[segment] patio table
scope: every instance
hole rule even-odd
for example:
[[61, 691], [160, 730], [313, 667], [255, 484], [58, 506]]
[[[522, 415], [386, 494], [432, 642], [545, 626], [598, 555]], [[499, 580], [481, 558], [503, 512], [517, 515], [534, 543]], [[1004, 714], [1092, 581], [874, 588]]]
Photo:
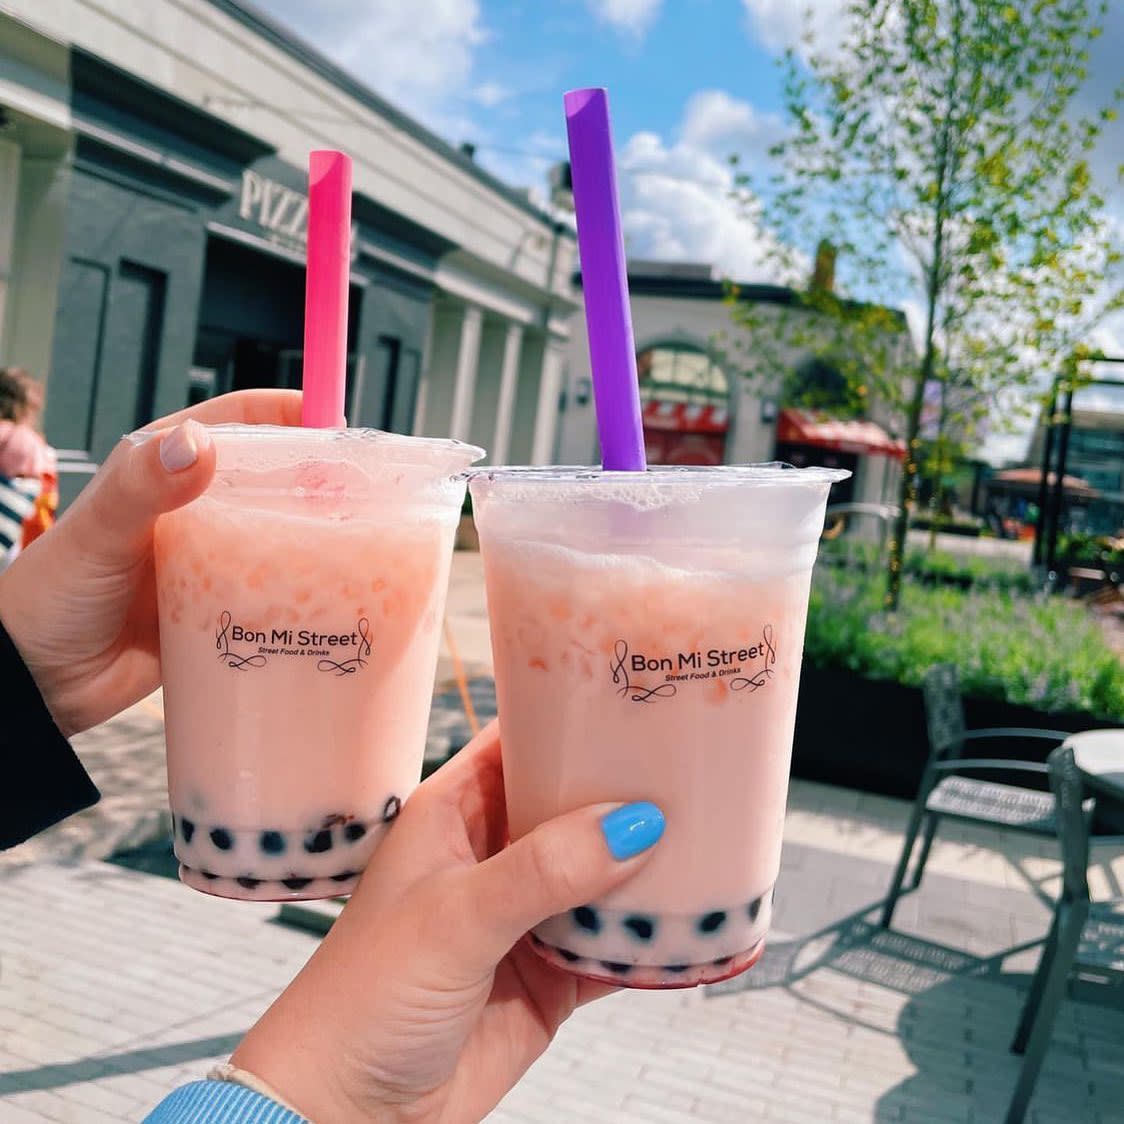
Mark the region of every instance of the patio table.
[[1099, 795], [1124, 805], [1124, 729], [1105, 729], [1081, 732], [1071, 735], [1063, 744], [1073, 749], [1075, 762], [1089, 790]]

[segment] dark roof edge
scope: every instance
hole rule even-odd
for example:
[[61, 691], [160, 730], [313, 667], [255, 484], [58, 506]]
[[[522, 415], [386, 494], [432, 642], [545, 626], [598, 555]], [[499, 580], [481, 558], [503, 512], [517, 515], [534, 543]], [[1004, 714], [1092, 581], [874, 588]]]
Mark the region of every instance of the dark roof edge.
[[[790, 306], [798, 304], [800, 293], [791, 287], [757, 283], [727, 282], [722, 280], [671, 276], [659, 277], [630, 274], [628, 278], [629, 293], [634, 296], [657, 296], [688, 299], [721, 300], [728, 296], [728, 284], [737, 289], [738, 299], [749, 303], [760, 303]], [[903, 328], [907, 328], [907, 320], [902, 309], [886, 309]], [[867, 302], [849, 300], [844, 302], [850, 308], [876, 307]], [[581, 273], [574, 272], [573, 283], [581, 288]]]
[[246, 0], [208, 0], [211, 4], [325, 79], [476, 179], [511, 203], [549, 227], [560, 225], [518, 191], [481, 167], [473, 160], [373, 91], [306, 41]]

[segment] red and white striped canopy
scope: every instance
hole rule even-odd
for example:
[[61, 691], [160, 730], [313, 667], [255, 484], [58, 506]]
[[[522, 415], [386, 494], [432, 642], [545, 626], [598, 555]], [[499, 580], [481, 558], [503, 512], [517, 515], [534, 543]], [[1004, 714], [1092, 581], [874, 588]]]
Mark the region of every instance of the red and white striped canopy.
[[681, 433], [724, 434], [729, 426], [728, 410], [725, 406], [692, 404], [656, 399], [643, 404], [643, 424], [646, 429], [672, 431]]

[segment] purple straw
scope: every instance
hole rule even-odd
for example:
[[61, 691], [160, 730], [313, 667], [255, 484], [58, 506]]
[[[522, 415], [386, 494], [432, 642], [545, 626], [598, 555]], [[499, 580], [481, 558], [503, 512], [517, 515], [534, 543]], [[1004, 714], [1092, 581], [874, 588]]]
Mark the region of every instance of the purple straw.
[[628, 293], [626, 261], [618, 198], [606, 89], [589, 88], [570, 91], [564, 95], [584, 299], [597, 418], [604, 470], [646, 471], [634, 340]]

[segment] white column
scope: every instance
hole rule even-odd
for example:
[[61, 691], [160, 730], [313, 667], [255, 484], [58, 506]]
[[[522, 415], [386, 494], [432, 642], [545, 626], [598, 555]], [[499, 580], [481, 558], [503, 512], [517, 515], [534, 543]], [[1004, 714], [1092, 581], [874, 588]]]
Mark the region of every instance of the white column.
[[509, 453], [523, 335], [522, 325], [512, 323], [508, 326], [504, 343], [501, 371], [501, 379], [494, 431], [489, 460], [494, 464], [505, 464]]
[[542, 369], [532, 445], [531, 464], [549, 464], [553, 459], [555, 439], [558, 421], [562, 370], [562, 349], [554, 342], [548, 340], [543, 352]]
[[0, 139], [0, 360], [5, 359], [5, 312], [15, 241], [21, 160], [21, 148], [12, 142]]
[[455, 380], [449, 436], [459, 440], [468, 440], [470, 430], [475, 387], [478, 368], [482, 322], [482, 310], [477, 306], [468, 304], [465, 308], [461, 325], [455, 372]]

